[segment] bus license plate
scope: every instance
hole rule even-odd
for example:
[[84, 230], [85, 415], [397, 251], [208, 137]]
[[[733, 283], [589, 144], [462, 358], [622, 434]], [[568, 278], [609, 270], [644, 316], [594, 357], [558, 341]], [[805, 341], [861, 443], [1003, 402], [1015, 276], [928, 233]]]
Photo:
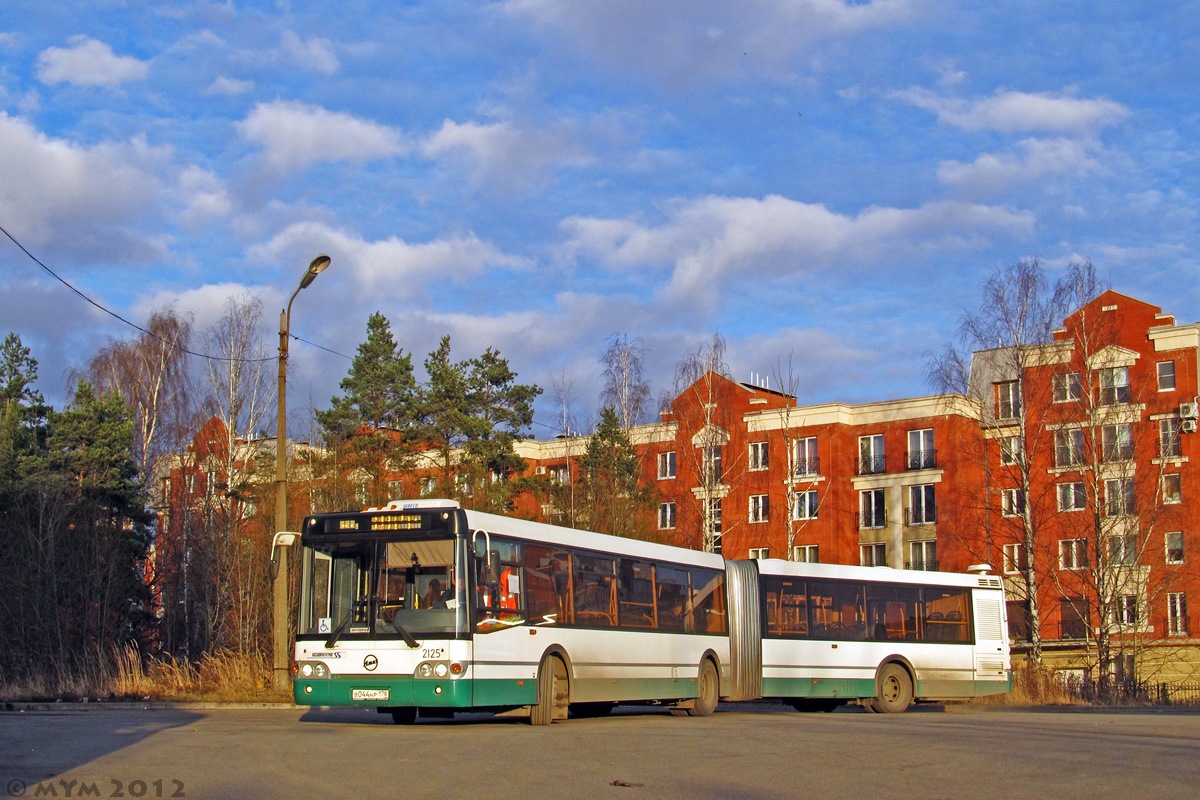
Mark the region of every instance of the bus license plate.
[[390, 699], [390, 689], [352, 689], [351, 698], [354, 701], [385, 701]]

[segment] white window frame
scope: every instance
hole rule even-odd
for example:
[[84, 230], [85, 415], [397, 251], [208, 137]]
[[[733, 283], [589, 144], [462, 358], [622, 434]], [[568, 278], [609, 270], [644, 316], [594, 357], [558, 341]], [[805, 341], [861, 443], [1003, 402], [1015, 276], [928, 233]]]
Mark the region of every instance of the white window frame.
[[1127, 366], [1119, 366], [1100, 369], [1100, 405], [1107, 405], [1121, 404], [1130, 402], [1131, 394], [1131, 388], [1129, 378], [1129, 370]]
[[933, 467], [936, 463], [936, 448], [933, 428], [924, 428], [908, 431], [908, 451], [906, 455], [907, 467], [911, 470]]
[[675, 502], [669, 501], [658, 504], [658, 530], [674, 530], [677, 526], [677, 508]]
[[1001, 507], [1002, 515], [1006, 517], [1018, 517], [1023, 514], [1025, 505], [1024, 491], [1020, 488], [1010, 488], [1001, 490]]
[[937, 563], [936, 540], [932, 539], [914, 540], [909, 542], [909, 550], [910, 562], [908, 568], [914, 570], [937, 571]]
[[1081, 481], [1070, 481], [1057, 484], [1056, 488], [1057, 502], [1057, 511], [1062, 512], [1074, 512], [1086, 510], [1087, 502], [1086, 485]]
[[792, 549], [792, 561], [796, 562], [811, 563], [819, 563], [819, 546], [815, 544], [807, 544], [805, 545], [794, 545]]
[[819, 474], [819, 463], [816, 436], [796, 438], [793, 443], [793, 471], [795, 476], [807, 476]]
[[1052, 403], [1078, 402], [1082, 396], [1082, 382], [1079, 372], [1069, 372], [1052, 376]]
[[1055, 430], [1054, 455], [1054, 466], [1058, 468], [1079, 466], [1084, 462], [1085, 441], [1084, 430], [1078, 427]]
[[936, 484], [922, 484], [909, 486], [909, 525], [929, 525], [937, 522]]
[[1108, 536], [1108, 566], [1133, 566], [1137, 564], [1139, 552], [1138, 539], [1135, 534], [1113, 534]]
[[1059, 539], [1059, 570], [1084, 570], [1088, 568], [1087, 540], [1082, 538]]
[[702, 476], [705, 485], [717, 485], [722, 483], [724, 473], [723, 464], [723, 445], [711, 445], [702, 448], [701, 458]]
[[1132, 478], [1114, 478], [1105, 480], [1105, 495], [1104, 516], [1111, 517], [1128, 516], [1135, 513], [1136, 503], [1136, 488]]
[[1006, 574], [1020, 574], [1024, 572], [1028, 565], [1027, 558], [1027, 552], [1024, 543], [1010, 543], [1003, 545], [1003, 572]]
[[769, 548], [765, 547], [761, 547], [759, 548], [749, 548], [749, 558], [760, 560], [769, 558]]
[[676, 464], [676, 451], [672, 450], [658, 453], [658, 472], [657, 476], [659, 480], [675, 479], [677, 475]]
[[1159, 419], [1159, 456], [1163, 458], [1177, 458], [1181, 457], [1180, 418], [1172, 416]]
[[1138, 594], [1121, 594], [1116, 597], [1112, 609], [1112, 624], [1116, 627], [1136, 627], [1141, 624], [1140, 603]]
[[996, 418], [1004, 420], [1020, 418], [1022, 410], [1022, 394], [1019, 380], [997, 382], [995, 386], [996, 395], [995, 412]]
[[819, 511], [819, 497], [817, 489], [794, 492], [793, 498], [792, 519], [796, 521], [817, 519]]
[[[865, 529], [878, 529], [886, 527], [887, 511], [886, 489], [868, 489], [859, 492], [860, 500], [860, 528]], [[878, 504], [874, 501], [878, 497]], [[872, 498], [869, 503], [868, 498]], [[868, 515], [870, 520], [868, 525]]]
[[1177, 388], [1176, 377], [1176, 366], [1174, 360], [1157, 362], [1156, 367], [1156, 371], [1157, 387], [1159, 392], [1173, 391]]
[[1175, 565], [1184, 564], [1186, 559], [1185, 542], [1183, 531], [1169, 531], [1164, 533], [1164, 555], [1165, 563], [1169, 565]]
[[1110, 463], [1130, 460], [1133, 456], [1133, 429], [1131, 423], [1115, 423], [1110, 425], [1105, 425], [1101, 427], [1102, 441], [1102, 462]]
[[1186, 594], [1182, 592], [1167, 593], [1167, 633], [1171, 636], [1188, 636], [1188, 622], [1187, 615]]
[[879, 543], [860, 544], [860, 565], [871, 567], [884, 567], [888, 566], [887, 559], [887, 548], [886, 543], [881, 542]]
[[1162, 495], [1162, 501], [1163, 505], [1178, 504], [1182, 502], [1182, 482], [1180, 473], [1167, 473], [1162, 475], [1161, 489]]
[[749, 471], [762, 471], [768, 469], [769, 463], [769, 442], [766, 441], [750, 442], [748, 446]]
[[1000, 452], [1000, 464], [1004, 466], [1010, 466], [1019, 464], [1024, 453], [1023, 441], [1022, 436], [1012, 436], [1004, 437], [999, 440]]
[[767, 494], [757, 494], [749, 496], [749, 523], [763, 523], [769, 521], [769, 498]]
[[[880, 474], [886, 471], [886, 454], [883, 434], [871, 434], [859, 437], [859, 446], [858, 450], [859, 466], [858, 474], [862, 475], [873, 474]], [[865, 468], [869, 459], [870, 469]]]

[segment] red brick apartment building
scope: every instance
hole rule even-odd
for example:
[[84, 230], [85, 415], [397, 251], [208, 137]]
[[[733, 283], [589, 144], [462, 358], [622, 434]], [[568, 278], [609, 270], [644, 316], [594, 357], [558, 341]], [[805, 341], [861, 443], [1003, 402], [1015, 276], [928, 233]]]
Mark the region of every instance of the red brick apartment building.
[[[708, 374], [680, 394], [658, 423], [636, 427], [630, 434], [642, 459], [643, 480], [657, 491], [656, 533], [678, 545], [719, 551], [732, 558], [759, 557], [955, 571], [985, 562], [1004, 575], [1008, 589], [1010, 625], [1019, 650], [1034, 637], [1046, 662], [1064, 669], [1092, 671], [1101, 659], [1122, 676], [1194, 681], [1200, 674], [1200, 650], [1187, 614], [1188, 598], [1200, 592], [1199, 438], [1196, 434], [1200, 325], [1178, 325], [1154, 306], [1110, 291], [1070, 315], [1049, 345], [978, 352], [973, 356], [970, 396], [944, 395], [852, 405], [837, 403], [801, 406], [786, 394]], [[568, 461], [584, 453], [584, 440], [520, 443], [532, 472], [576, 476]]]

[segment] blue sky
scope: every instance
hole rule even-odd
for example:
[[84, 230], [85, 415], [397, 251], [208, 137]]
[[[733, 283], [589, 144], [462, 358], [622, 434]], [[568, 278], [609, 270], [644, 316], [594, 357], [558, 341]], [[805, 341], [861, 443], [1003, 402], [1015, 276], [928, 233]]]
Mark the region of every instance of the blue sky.
[[[655, 393], [669, 388], [675, 363], [720, 331], [735, 379], [794, 370], [802, 403], [870, 401], [927, 394], [925, 356], [954, 338], [959, 318], [993, 268], [1037, 256], [1053, 271], [1086, 257], [1117, 290], [1161, 306], [1184, 323], [1200, 318], [1197, 218], [1200, 45], [1200, 4], [1192, 2], [983, 2], [791, 0], [508, 0], [504, 2], [70, 2], [7, 0], [0, 22], [0, 224], [53, 270], [97, 302], [138, 323], [166, 305], [192, 315], [198, 330], [219, 319], [228, 298], [249, 291], [264, 301], [267, 353], [274, 353], [276, 318], [313, 254], [327, 251], [334, 265], [294, 302], [289, 407], [326, 407], [345, 373], [354, 352], [374, 311], [385, 313], [401, 346], [420, 362], [446, 333], [462, 359], [496, 346], [525, 381], [544, 386], [537, 436], [554, 433], [553, 383], [567, 384], [573, 413], [585, 427], [595, 410], [605, 340], [615, 333], [642, 340]], [[5, 239], [0, 239], [0, 329], [17, 331], [41, 363], [41, 390], [61, 405], [68, 370], [81, 368], [104, 342], [136, 333], [78, 299]]]

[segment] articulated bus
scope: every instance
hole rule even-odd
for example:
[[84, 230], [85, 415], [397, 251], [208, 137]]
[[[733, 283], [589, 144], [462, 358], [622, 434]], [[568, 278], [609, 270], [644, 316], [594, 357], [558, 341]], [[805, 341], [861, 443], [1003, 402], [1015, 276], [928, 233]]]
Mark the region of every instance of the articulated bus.
[[[658, 704], [680, 715], [709, 716], [720, 702], [776, 697], [803, 710], [829, 710], [849, 701], [880, 712], [902, 711], [916, 700], [961, 698], [1006, 691], [1010, 684], [1003, 591], [998, 577], [792, 563], [777, 560], [727, 561], [718, 555], [471, 511], [447, 500], [400, 500], [375, 510], [309, 515], [300, 534], [301, 580], [293, 694], [300, 705], [374, 707], [400, 723], [480, 709], [526, 715], [535, 726], [572, 716], [599, 716], [621, 703]], [[275, 544], [290, 545], [297, 535], [279, 533]]]

